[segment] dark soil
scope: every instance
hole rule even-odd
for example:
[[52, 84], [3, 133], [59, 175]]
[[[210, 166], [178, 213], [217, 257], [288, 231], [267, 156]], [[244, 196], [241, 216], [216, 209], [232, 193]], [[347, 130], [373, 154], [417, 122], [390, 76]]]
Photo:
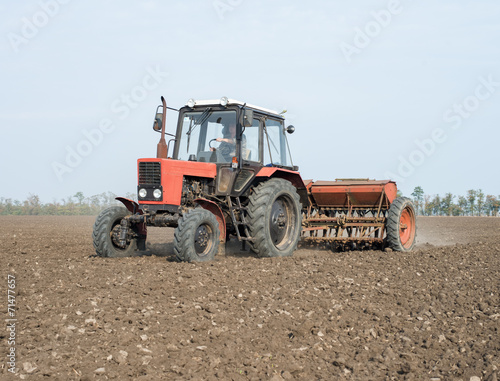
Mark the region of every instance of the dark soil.
[[7, 320], [7, 275], [15, 275], [17, 296], [16, 355], [17, 375], [9, 378], [6, 361], [8, 330], [0, 330], [1, 379], [55, 380], [133, 379], [198, 380], [318, 380], [496, 380], [500, 359], [500, 218], [419, 218], [418, 249], [410, 253], [373, 251], [333, 252], [304, 247], [289, 258], [259, 259], [248, 252], [241, 252], [239, 242], [229, 242], [226, 256], [209, 263], [191, 264], [173, 262], [173, 229], [163, 228], [150, 229], [148, 256], [112, 259], [94, 257], [91, 236], [94, 217], [4, 217], [0, 219], [2, 278], [1, 317]]

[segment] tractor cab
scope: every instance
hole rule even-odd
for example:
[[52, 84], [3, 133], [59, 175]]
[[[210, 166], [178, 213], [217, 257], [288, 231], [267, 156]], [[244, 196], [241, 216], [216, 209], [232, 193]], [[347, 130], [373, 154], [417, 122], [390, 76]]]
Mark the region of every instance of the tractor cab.
[[[291, 133], [295, 130], [292, 125], [285, 129], [283, 116], [277, 112], [223, 97], [219, 100], [209, 100], [197, 101], [190, 99], [185, 106], [180, 109], [176, 134], [173, 140], [175, 143], [173, 147], [169, 147], [169, 155], [176, 160], [217, 163], [218, 164], [230, 163], [234, 167], [242, 168], [242, 163], [254, 163], [263, 166], [275, 166], [293, 169], [293, 165], [289, 150], [285, 132]], [[161, 132], [161, 113], [157, 111], [157, 117], [154, 127], [156, 131]]]

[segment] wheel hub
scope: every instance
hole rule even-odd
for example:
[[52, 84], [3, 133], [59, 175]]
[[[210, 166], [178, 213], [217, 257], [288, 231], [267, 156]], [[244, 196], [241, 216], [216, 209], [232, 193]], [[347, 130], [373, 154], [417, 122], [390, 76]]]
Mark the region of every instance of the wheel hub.
[[414, 239], [414, 235], [413, 218], [411, 211], [407, 207], [401, 212], [400, 223], [400, 239], [403, 246], [406, 246], [412, 243]]
[[195, 249], [198, 254], [201, 254], [207, 252], [209, 248], [210, 237], [210, 233], [208, 230], [206, 225], [202, 225], [197, 228], [195, 235]]
[[286, 224], [288, 217], [287, 210], [282, 200], [278, 199], [273, 204], [271, 212], [270, 224], [270, 228], [271, 238], [274, 244], [277, 245], [282, 242], [286, 234]]
[[111, 237], [113, 244], [117, 247], [121, 249], [125, 249], [128, 245], [130, 242], [130, 240], [128, 236], [126, 240], [124, 245], [121, 239], [120, 240], [122, 227], [118, 224], [112, 229], [111, 233]]

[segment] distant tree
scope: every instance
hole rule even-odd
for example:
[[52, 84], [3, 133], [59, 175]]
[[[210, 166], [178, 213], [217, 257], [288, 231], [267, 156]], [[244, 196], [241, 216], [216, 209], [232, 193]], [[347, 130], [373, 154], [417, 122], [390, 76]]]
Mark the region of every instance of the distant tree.
[[61, 213], [59, 214], [68, 215], [73, 215], [77, 214], [76, 211], [76, 206], [74, 202], [72, 197], [69, 197], [65, 200], [63, 200], [63, 205], [61, 209]]
[[451, 215], [454, 216], [460, 216], [462, 212], [461, 211], [460, 207], [456, 204], [452, 204], [452, 210]]
[[485, 201], [485, 196], [482, 190], [480, 189], [476, 191], [477, 200], [476, 203], [476, 209], [479, 217], [480, 216], [483, 214], [484, 203]]
[[22, 204], [20, 201], [16, 200], [14, 200], [13, 203], [13, 212], [12, 214], [16, 215], [20, 215], [25, 214], [23, 210]]
[[418, 186], [414, 188], [414, 190], [411, 195], [414, 199], [414, 201], [416, 205], [417, 210], [417, 214], [422, 214], [422, 205], [424, 198], [424, 192], [421, 186]]
[[426, 216], [432, 216], [432, 207], [431, 196], [430, 196], [426, 194], [424, 197], [423, 215]]
[[485, 213], [489, 216], [495, 216], [497, 215], [500, 208], [500, 197], [498, 198], [492, 195], [487, 195], [486, 198], [484, 207]]
[[467, 197], [470, 215], [473, 216], [474, 216], [475, 205], [476, 197], [477, 197], [476, 192], [476, 191], [472, 189], [467, 191]]
[[58, 203], [55, 199], [52, 203], [46, 204], [43, 207], [43, 214], [54, 215], [58, 215], [60, 212], [60, 203]]
[[446, 193], [443, 199], [442, 200], [442, 211], [444, 215], [451, 216], [453, 212], [453, 208], [454, 206], [453, 199], [456, 197], [450, 193]]
[[1, 200], [1, 207], [0, 214], [5, 215], [13, 214], [13, 208], [12, 199], [6, 199], [2, 197]]
[[83, 193], [81, 192], [77, 192], [73, 197], [77, 199], [78, 200], [78, 204], [81, 205], [82, 205], [82, 203], [85, 198]]
[[441, 203], [441, 199], [439, 195], [435, 195], [431, 202], [432, 204], [432, 214], [435, 215], [440, 215], [442, 214]]
[[94, 195], [89, 198], [89, 203], [92, 211], [96, 211], [100, 210], [101, 206], [101, 201], [99, 195]]
[[459, 196], [457, 206], [458, 204], [459, 214], [463, 216], [467, 214], [468, 207], [468, 203], [467, 199], [463, 196]]
[[29, 194], [28, 198], [24, 201], [23, 205], [24, 213], [22, 214], [35, 215], [39, 215], [41, 211], [41, 207], [40, 200], [38, 195]]

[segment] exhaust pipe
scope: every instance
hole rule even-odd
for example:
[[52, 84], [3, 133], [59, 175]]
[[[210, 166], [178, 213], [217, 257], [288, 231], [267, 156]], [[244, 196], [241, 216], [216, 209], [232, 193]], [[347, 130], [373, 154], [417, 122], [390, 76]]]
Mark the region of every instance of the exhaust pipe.
[[159, 143], [157, 145], [157, 158], [161, 158], [166, 159], [168, 155], [168, 147], [165, 140], [165, 133], [166, 117], [166, 113], [167, 107], [166, 102], [163, 96], [161, 96], [161, 99], [163, 107], [162, 123], [161, 136]]

